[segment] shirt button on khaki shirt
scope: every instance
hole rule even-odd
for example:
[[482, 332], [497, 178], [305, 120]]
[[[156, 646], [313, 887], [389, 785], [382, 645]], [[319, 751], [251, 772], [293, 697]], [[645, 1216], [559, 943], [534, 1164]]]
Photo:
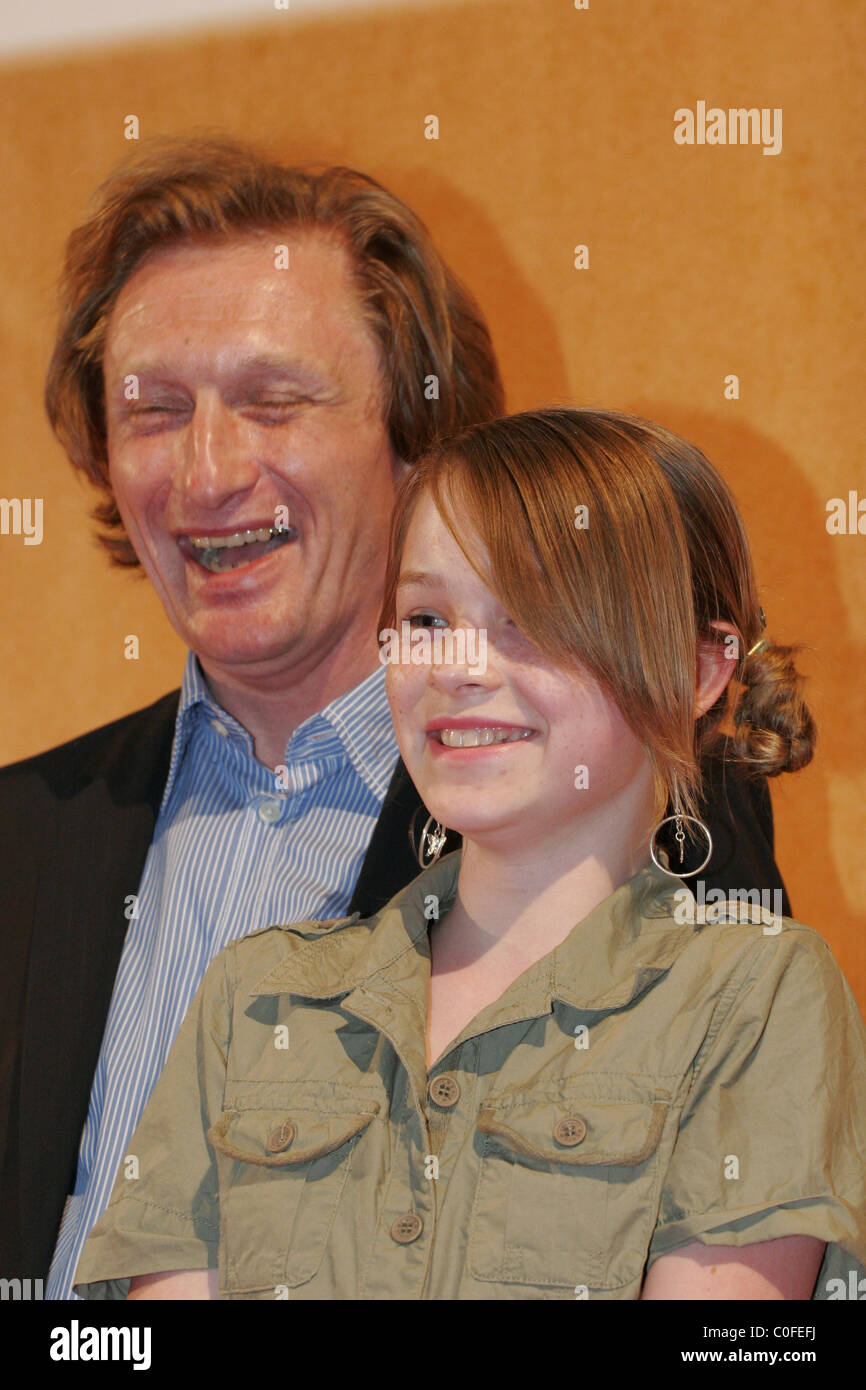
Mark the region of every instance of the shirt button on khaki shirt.
[[400, 1244], [410, 1244], [419, 1237], [423, 1229], [423, 1220], [417, 1213], [411, 1212], [395, 1219], [390, 1228], [390, 1233], [393, 1240]]
[[429, 1082], [427, 1089], [428, 1097], [436, 1106], [449, 1109], [456, 1105], [460, 1097], [460, 1086], [455, 1077], [444, 1074], [440, 1074]]
[[582, 1142], [586, 1136], [587, 1126], [580, 1116], [570, 1116], [558, 1121], [553, 1130], [553, 1137], [557, 1144], [567, 1147], [573, 1147]]
[[444, 916], [456, 893], [459, 851], [428, 869], [376, 917], [263, 929], [233, 944], [211, 964], [130, 1145], [140, 1176], [117, 1178], [109, 1207], [91, 1234], [78, 1268], [76, 1289], [86, 1297], [125, 1297], [130, 1275], [215, 1266], [226, 1299], [636, 1299], [652, 1261], [691, 1240], [730, 1247], [800, 1233], [828, 1242], [813, 1297], [834, 1298], [866, 1274], [866, 1031], [856, 1002], [826, 943], [812, 930], [788, 919], [771, 929], [743, 905], [698, 928], [681, 911], [683, 886], [651, 865], [615, 891], [466, 1027], [428, 1073], [424, 1046], [430, 963], [426, 897], [435, 893]]
[[265, 1146], [269, 1153], [277, 1153], [285, 1151], [291, 1145], [296, 1133], [295, 1126], [289, 1121], [285, 1121], [272, 1130], [268, 1137]]

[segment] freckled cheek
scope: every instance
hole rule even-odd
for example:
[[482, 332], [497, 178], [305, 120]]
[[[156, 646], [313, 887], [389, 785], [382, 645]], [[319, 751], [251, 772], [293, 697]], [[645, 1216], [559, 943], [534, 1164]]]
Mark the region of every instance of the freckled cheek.
[[417, 706], [423, 692], [423, 678], [419, 681], [417, 672], [408, 667], [403, 667], [396, 664], [389, 664], [386, 675], [386, 691], [395, 728], [401, 738], [412, 737], [419, 745], [425, 743], [426, 737], [421, 727]]
[[605, 747], [617, 753], [622, 761], [634, 757], [640, 751], [639, 743], [634, 733], [615, 705], [607, 702], [598, 709], [595, 720], [597, 738], [604, 743]]
[[629, 727], [616, 711], [600, 710], [582, 722], [571, 745], [571, 766], [585, 765], [589, 771], [590, 785], [597, 791], [616, 788], [631, 780], [639, 769], [646, 755]]

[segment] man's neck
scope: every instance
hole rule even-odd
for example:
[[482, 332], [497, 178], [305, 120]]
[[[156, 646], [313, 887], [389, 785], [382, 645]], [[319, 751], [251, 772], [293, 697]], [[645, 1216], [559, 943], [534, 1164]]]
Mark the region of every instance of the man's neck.
[[288, 742], [294, 730], [308, 718], [373, 674], [378, 664], [374, 647], [372, 653], [357, 653], [352, 661], [341, 660], [338, 653], [332, 661], [319, 661], [309, 671], [297, 673], [273, 673], [264, 678], [252, 679], [245, 673], [240, 674], [198, 659], [213, 698], [252, 735], [256, 759], [272, 770], [283, 765]]

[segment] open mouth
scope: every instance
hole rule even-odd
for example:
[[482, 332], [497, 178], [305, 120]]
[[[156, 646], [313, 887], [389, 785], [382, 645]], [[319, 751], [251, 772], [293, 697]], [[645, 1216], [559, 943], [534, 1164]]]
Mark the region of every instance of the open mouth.
[[298, 532], [294, 527], [266, 527], [253, 530], [245, 530], [222, 536], [183, 536], [178, 539], [183, 554], [212, 573], [221, 573], [247, 566], [271, 553], [297, 538]]

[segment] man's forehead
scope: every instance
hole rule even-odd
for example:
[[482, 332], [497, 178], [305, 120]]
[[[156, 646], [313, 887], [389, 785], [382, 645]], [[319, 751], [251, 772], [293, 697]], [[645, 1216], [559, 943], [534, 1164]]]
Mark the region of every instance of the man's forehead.
[[348, 269], [350, 256], [347, 244], [336, 229], [324, 226], [303, 226], [298, 223], [264, 228], [249, 227], [227, 232], [185, 236], [177, 241], [155, 246], [144, 254], [137, 264], [132, 276], [147, 268], [199, 260], [205, 263], [228, 257], [241, 261], [255, 261], [260, 258], [273, 266], [275, 247], [284, 246], [303, 256], [323, 256], [343, 261]]
[[378, 353], [353, 279], [349, 253], [340, 241], [320, 229], [295, 229], [290, 232], [275, 231], [207, 242], [192, 241], [151, 252], [124, 284], [109, 315], [105, 344], [107, 357], [141, 354], [155, 363], [161, 358], [161, 340], [192, 346], [201, 335], [203, 345], [221, 340], [248, 359], [252, 370], [279, 365], [281, 344], [292, 359], [302, 342], [310, 352], [318, 341], [328, 357]]
[[171, 314], [179, 300], [191, 311], [224, 307], [227, 312], [257, 315], [263, 311], [277, 312], [281, 307], [311, 311], [310, 300], [327, 301], [332, 307], [356, 318], [360, 312], [360, 299], [353, 282], [350, 256], [344, 244], [324, 229], [293, 229], [246, 233], [233, 238], [201, 241], [191, 240], [153, 250], [145, 255], [121, 288], [109, 317], [109, 328], [135, 316]]

